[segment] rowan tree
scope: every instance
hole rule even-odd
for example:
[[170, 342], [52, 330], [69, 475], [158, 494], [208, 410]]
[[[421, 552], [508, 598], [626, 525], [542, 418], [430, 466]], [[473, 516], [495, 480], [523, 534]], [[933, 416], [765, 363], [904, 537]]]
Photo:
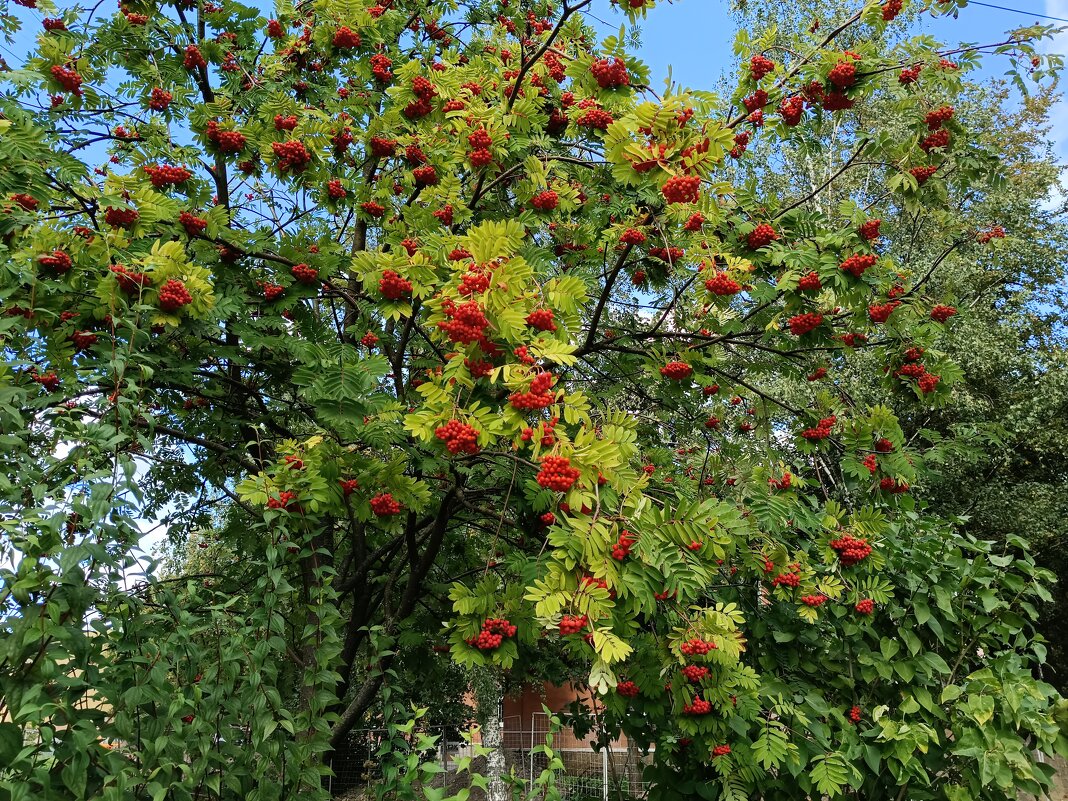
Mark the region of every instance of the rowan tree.
[[[322, 795], [323, 758], [429, 658], [541, 679], [579, 670], [598, 697], [599, 727], [656, 748], [648, 776], [660, 798], [1007, 798], [1048, 787], [1051, 769], [1033, 753], [1064, 748], [1053, 688], [1030, 675], [1045, 656], [1032, 622], [1049, 580], [1020, 536], [981, 541], [924, 498], [929, 466], [955, 454], [955, 437], [912, 437], [888, 403], [860, 402], [833, 379], [861, 361], [904, 417], [948, 404], [963, 375], [943, 344], [966, 313], [941, 275], [960, 248], [999, 229], [945, 210], [949, 200], [1001, 181], [997, 143], [974, 137], [958, 102], [964, 71], [984, 52], [1041, 82], [1058, 64], [1033, 49], [1048, 28], [1021, 29], [1000, 43], [952, 50], [894, 28], [901, 2], [870, 3], [781, 43], [772, 28], [740, 36], [731, 89], [722, 95], [670, 86], [659, 94], [622, 33], [598, 43], [584, 17], [591, 3], [326, 0], [262, 12], [238, 3], [123, 4], [113, 16], [54, 11], [44, 20], [32, 57], [6, 77], [0, 145], [4, 270], [3, 521], [12, 563], [1, 570], [4, 611], [0, 792], [18, 798], [274, 798]], [[140, 521], [161, 516], [190, 553], [182, 570], [132, 586]], [[829, 146], [844, 154], [837, 171], [813, 186], [746, 178], [758, 149], [769, 163]], [[920, 250], [890, 246], [882, 225], [901, 213], [933, 220]], [[877, 188], [824, 203], [860, 167]], [[627, 1], [619, 11], [636, 24], [658, 3]], [[882, 103], [893, 115], [862, 116]]]

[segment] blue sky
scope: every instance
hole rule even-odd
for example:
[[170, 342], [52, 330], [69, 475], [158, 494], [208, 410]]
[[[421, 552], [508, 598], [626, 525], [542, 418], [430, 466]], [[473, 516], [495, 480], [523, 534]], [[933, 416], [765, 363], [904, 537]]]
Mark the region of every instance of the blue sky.
[[[659, 4], [642, 25], [643, 46], [640, 55], [652, 70], [651, 87], [659, 89], [670, 67], [673, 78], [680, 83], [695, 88], [709, 88], [723, 69], [730, 66], [735, 29], [732, 20], [725, 11], [727, 2], [714, 0], [676, 0], [671, 4]], [[1012, 12], [971, 4], [957, 17], [923, 18], [916, 33], [927, 33], [953, 46], [961, 42], [990, 43], [1003, 41], [1005, 31], [1037, 23], [1059, 26], [1068, 25], [1035, 17], [1037, 13], [1068, 20], [1068, 0], [990, 0], [990, 4], [1019, 10]], [[1068, 162], [1068, 103], [1063, 101], [1055, 108], [1053, 134], [1057, 139], [1057, 149], [1062, 161]], [[615, 33], [624, 17], [612, 11], [608, 0], [595, 0], [592, 14], [610, 24], [600, 27], [604, 33]], [[988, 57], [982, 72], [991, 77], [1001, 76], [1007, 68], [1005, 58]], [[1046, 52], [1068, 54], [1068, 31], [1042, 48]]]

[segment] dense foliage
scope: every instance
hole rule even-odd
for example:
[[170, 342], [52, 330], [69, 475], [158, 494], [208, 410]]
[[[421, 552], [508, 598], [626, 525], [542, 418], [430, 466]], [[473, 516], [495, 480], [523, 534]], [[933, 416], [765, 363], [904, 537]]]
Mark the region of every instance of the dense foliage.
[[[1043, 28], [1015, 31], [1002, 42], [947, 51], [928, 37], [904, 38], [898, 0], [847, 9], [822, 27], [757, 25], [737, 42], [738, 69], [726, 91], [655, 90], [623, 34], [596, 44], [584, 17], [591, 2], [332, 0], [277, 8], [270, 19], [240, 3], [123, 4], [114, 16], [55, 11], [43, 20], [35, 54], [6, 76], [0, 123], [5, 363], [0, 408], [4, 540], [0, 568], [0, 798], [279, 798], [322, 794], [323, 755], [369, 719], [397, 726], [396, 690], [462, 695], [471, 672], [510, 670], [510, 680], [582, 678], [602, 697], [603, 715], [570, 721], [656, 747], [648, 776], [658, 797], [1002, 799], [1047, 787], [1051, 770], [1034, 752], [1065, 750], [1054, 689], [1036, 677], [1047, 651], [1034, 626], [1051, 577], [1030, 555], [1027, 525], [974, 528], [950, 490], [946, 468], [981, 458], [974, 438], [1005, 439], [967, 402], [976, 389], [956, 331], [976, 324], [1027, 337], [1019, 318], [1036, 298], [981, 305], [970, 295], [992, 267], [1015, 281], [1031, 263], [1028, 226], [1057, 173], [1039, 170], [1005, 205], [1006, 183], [1019, 180], [998, 134], [1008, 127], [965, 79], [983, 52], [1007, 60], [1022, 84], [1050, 79], [1059, 62], [1034, 52]], [[162, 517], [179, 556], [164, 572], [138, 564], [139, 525]], [[657, 3], [629, 0], [619, 12], [638, 23]], [[1011, 152], [1020, 164], [1038, 140], [1020, 137]]]

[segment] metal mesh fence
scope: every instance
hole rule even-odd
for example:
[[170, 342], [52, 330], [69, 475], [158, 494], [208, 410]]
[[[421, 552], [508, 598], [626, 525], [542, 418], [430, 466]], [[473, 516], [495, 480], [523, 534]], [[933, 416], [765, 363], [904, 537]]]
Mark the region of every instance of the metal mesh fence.
[[[642, 779], [642, 770], [650, 759], [619, 741], [595, 751], [592, 744], [595, 737], [578, 738], [569, 729], [553, 732], [552, 748], [565, 766], [557, 778], [557, 785], [565, 801], [640, 801], [646, 797], [648, 787]], [[345, 746], [335, 752], [331, 765], [334, 774], [330, 782], [331, 796], [344, 801], [361, 801], [374, 797], [373, 788], [382, 778], [382, 768], [377, 755], [386, 732], [380, 729], [364, 729], [353, 732]], [[503, 721], [501, 738], [505, 774], [511, 773], [527, 782], [534, 781], [547, 766], [547, 757], [533, 750], [544, 743], [549, 730], [548, 721], [544, 714], [521, 720], [516, 715]], [[475, 756], [475, 749], [461, 738], [457, 727], [426, 727], [422, 732], [437, 737], [437, 747], [421, 754], [421, 761], [435, 761], [442, 769], [427, 783], [450, 794], [470, 785], [468, 772], [458, 773], [459, 761], [465, 757], [473, 758], [472, 771], [486, 774], [486, 758]], [[471, 801], [482, 801], [484, 794], [478, 787], [471, 787]]]

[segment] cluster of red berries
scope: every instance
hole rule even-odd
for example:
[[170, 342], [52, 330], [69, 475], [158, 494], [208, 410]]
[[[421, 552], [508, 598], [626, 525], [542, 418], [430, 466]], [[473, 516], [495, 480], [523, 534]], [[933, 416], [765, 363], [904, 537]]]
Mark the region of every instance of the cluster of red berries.
[[954, 307], [940, 304], [933, 307], [930, 313], [931, 319], [943, 324], [951, 317], [957, 314], [957, 309]]
[[624, 560], [630, 553], [632, 548], [638, 539], [636, 535], [624, 529], [613, 546], [611, 553], [612, 558], [618, 561]]
[[884, 304], [871, 304], [868, 308], [869, 317], [873, 322], [878, 324], [885, 323], [896, 308], [901, 305], [900, 301], [890, 301]]
[[206, 127], [206, 137], [221, 153], [239, 153], [246, 147], [246, 137], [238, 131], [221, 129], [215, 120], [209, 120]]
[[551, 405], [554, 401], [554, 395], [550, 392], [554, 379], [553, 373], [541, 372], [536, 375], [532, 381], [530, 388], [527, 392], [515, 392], [509, 398], [511, 405], [515, 408], [523, 411], [527, 411], [545, 408]]
[[840, 90], [845, 89], [853, 85], [856, 81], [856, 65], [853, 60], [844, 60], [837, 63], [830, 71], [827, 76], [829, 81]]
[[731, 749], [730, 745], [721, 745], [714, 747], [711, 753], [712, 757], [715, 758], [722, 756], [728, 755], [731, 753]]
[[39, 256], [37, 260], [41, 266], [57, 274], [64, 274], [72, 268], [73, 264], [71, 257], [63, 250], [56, 249], [51, 254]]
[[508, 619], [487, 619], [483, 622], [480, 634], [467, 640], [469, 644], [480, 650], [493, 650], [500, 646], [506, 638], [514, 637], [518, 629]]
[[771, 225], [763, 222], [747, 235], [746, 241], [749, 248], [755, 250], [762, 248], [779, 239], [779, 235]]
[[577, 126], [598, 130], [605, 130], [611, 125], [614, 120], [612, 116], [608, 111], [595, 107], [588, 107], [576, 121]]
[[977, 241], [981, 244], [986, 244], [995, 238], [1000, 239], [1005, 238], [1006, 234], [1005, 230], [1003, 226], [998, 225], [991, 227], [988, 231], [980, 232], [977, 236]]
[[564, 615], [559, 624], [559, 631], [562, 636], [566, 636], [578, 633], [585, 629], [588, 623], [588, 616], [584, 615]]
[[113, 227], [126, 229], [136, 223], [140, 216], [138, 210], [113, 207], [107, 207], [105, 211], [105, 222], [109, 225]]
[[633, 680], [625, 680], [618, 683], [616, 689], [619, 695], [628, 698], [633, 698], [640, 694], [640, 688]]
[[54, 65], [49, 69], [53, 77], [66, 91], [70, 92], [76, 96], [81, 96], [83, 93], [81, 86], [83, 80], [79, 73], [75, 70], [58, 65]]
[[776, 587], [784, 587], [797, 588], [801, 582], [801, 577], [796, 565], [792, 565], [788, 566], [795, 569], [781, 573], [773, 578], [771, 584]]
[[925, 118], [925, 121], [931, 131], [940, 129], [944, 123], [953, 118], [955, 109], [951, 106], [943, 106], [928, 113]]
[[385, 207], [381, 204], [375, 201], [367, 201], [360, 204], [360, 209], [373, 218], [381, 218], [385, 212]]
[[874, 602], [870, 599], [861, 599], [855, 606], [855, 611], [863, 615], [870, 615], [874, 610]]
[[284, 294], [285, 288], [281, 285], [270, 282], [257, 282], [263, 290], [265, 301], [272, 302]]
[[925, 184], [934, 174], [938, 169], [937, 165], [933, 165], [929, 166], [919, 166], [911, 168], [909, 172], [916, 180], [919, 185]]
[[679, 361], [673, 361], [660, 368], [660, 374], [666, 378], [673, 380], [683, 380], [689, 378], [693, 373], [693, 369], [689, 364]]
[[708, 667], [695, 665], [687, 665], [681, 669], [681, 672], [686, 679], [692, 683], [697, 683], [709, 675], [710, 671]]
[[[859, 706], [854, 705], [850, 709], [847, 714], [848, 719], [853, 723], [859, 723], [862, 718], [862, 711]], [[897, 1], [900, 6], [900, 0]]]
[[205, 68], [207, 63], [199, 49], [195, 44], [189, 44], [184, 51], [183, 65], [185, 69], [191, 71]]
[[789, 489], [792, 485], [793, 476], [789, 471], [784, 471], [781, 478], [768, 478], [768, 484], [771, 489], [776, 489], [780, 490]]
[[479, 450], [477, 439], [479, 432], [471, 426], [454, 419], [436, 429], [435, 436], [445, 442], [447, 450], [452, 454], [476, 454]]
[[161, 88], [157, 87], [152, 89], [148, 105], [151, 110], [159, 112], [165, 111], [169, 106], [173, 99], [172, 93], [166, 91]]
[[426, 165], [413, 169], [412, 174], [417, 186], [422, 187], [433, 186], [438, 183], [438, 176], [435, 168], [431, 165]]
[[800, 435], [805, 439], [811, 441], [819, 441], [829, 437], [838, 419], [834, 414], [820, 420], [816, 426], [804, 429]]
[[790, 317], [788, 323], [791, 334], [797, 336], [801, 336], [814, 330], [822, 324], [824, 319], [822, 314], [816, 313], [805, 313]]
[[347, 26], [341, 26], [336, 30], [332, 40], [333, 46], [338, 49], [354, 49], [360, 46], [362, 41], [359, 33], [354, 31]]
[[681, 260], [685, 253], [684, 249], [676, 246], [665, 247], [659, 246], [649, 249], [648, 254], [651, 258], [656, 258], [669, 264], [673, 264]]
[[553, 455], [548, 455], [542, 458], [540, 470], [536, 477], [537, 483], [544, 488], [559, 492], [567, 492], [579, 478], [581, 472], [576, 468], [572, 467], [569, 458]]
[[682, 712], [686, 715], [699, 716], [709, 714], [712, 710], [712, 706], [710, 702], [701, 698], [698, 696], [689, 704], [684, 705]]
[[292, 131], [299, 125], [299, 120], [297, 116], [293, 115], [284, 116], [280, 115], [275, 115], [273, 122], [276, 130], [281, 131]]
[[144, 171], [149, 177], [153, 187], [158, 188], [181, 185], [193, 175], [188, 169], [178, 166], [164, 165], [162, 166], [148, 166], [144, 167]]
[[16, 193], [11, 196], [12, 201], [26, 211], [34, 211], [39, 205], [39, 201], [30, 195], [22, 193]]
[[468, 267], [468, 271], [462, 276], [460, 284], [457, 289], [458, 293], [462, 296], [467, 296], [481, 294], [488, 290], [490, 283], [490, 275], [473, 263]]
[[875, 454], [868, 454], [862, 461], [862, 465], [867, 469], [872, 476], [878, 471], [878, 462]]
[[533, 208], [542, 211], [550, 211], [557, 208], [559, 201], [558, 194], [552, 190], [545, 190], [540, 192], [532, 197], [530, 203]]
[[839, 267], [842, 271], [859, 278], [869, 269], [874, 266], [877, 260], [877, 256], [873, 254], [854, 254], [845, 259]]
[[146, 286], [150, 283], [150, 279], [148, 275], [144, 273], [131, 271], [120, 264], [110, 265], [110, 270], [115, 276], [119, 285], [120, 289], [128, 294], [137, 294]]
[[330, 179], [327, 184], [327, 193], [329, 198], [333, 200], [339, 200], [347, 197], [347, 192], [340, 179]]
[[903, 0], [886, 0], [881, 7], [881, 13], [883, 21], [888, 22], [893, 21], [901, 11], [903, 6]]
[[625, 245], [632, 246], [643, 244], [647, 238], [644, 232], [633, 228], [629, 228], [620, 236], [620, 242]]
[[372, 75], [381, 83], [386, 83], [392, 80], [393, 76], [391, 71], [392, 61], [389, 57], [380, 53], [371, 56], [369, 62], [371, 66]]
[[439, 327], [453, 343], [469, 344], [486, 341], [485, 332], [489, 322], [479, 304], [473, 300], [457, 305], [447, 298], [443, 305], [443, 311], [451, 319], [437, 323]]
[[388, 492], [375, 495], [370, 501], [370, 508], [375, 515], [381, 517], [399, 514], [402, 510], [402, 505], [393, 497], [391, 493]]
[[31, 380], [39, 384], [48, 392], [54, 392], [58, 390], [61, 382], [58, 376], [55, 372], [40, 373], [35, 370], [31, 373]]
[[292, 276], [300, 283], [307, 284], [315, 284], [318, 280], [318, 271], [303, 262], [292, 266], [290, 271]]
[[284, 173], [290, 171], [294, 173], [300, 173], [311, 163], [311, 154], [302, 142], [297, 140], [291, 140], [284, 142], [275, 142], [270, 145], [277, 159], [277, 165], [280, 172]]
[[415, 76], [412, 81], [412, 90], [418, 99], [411, 102], [404, 108], [402, 113], [409, 119], [417, 119], [430, 113], [433, 109], [431, 101], [437, 94], [436, 90], [431, 82], [423, 76]]
[[[767, 92], [761, 89], [758, 89], [750, 95], [744, 98], [742, 102], [747, 111], [751, 113], [763, 109], [767, 104], [769, 100], [769, 96]], [[735, 139], [736, 143], [744, 145], [749, 143], [747, 134], [741, 142], [737, 136]]]
[[46, 18], [42, 20], [42, 24], [45, 31], [49, 32], [56, 31], [63, 31], [67, 30], [65, 23], [61, 18]]
[[604, 89], [613, 89], [629, 85], [629, 78], [625, 62], [618, 58], [612, 60], [604, 59], [595, 60], [590, 67], [590, 71], [600, 87]]
[[874, 219], [864, 222], [858, 229], [858, 234], [869, 242], [879, 238], [880, 234], [881, 219]]
[[287, 511], [299, 511], [299, 504], [296, 503], [298, 497], [296, 493], [292, 491], [281, 491], [277, 497], [268, 499], [267, 507], [271, 509], [283, 509]]
[[798, 282], [798, 288], [802, 291], [819, 291], [822, 287], [821, 281], [817, 272], [813, 271], [801, 277]]
[[762, 55], [754, 55], [750, 60], [750, 74], [753, 81], [759, 81], [764, 77], [775, 69], [775, 62]]
[[182, 281], [175, 279], [170, 279], [163, 284], [158, 293], [159, 305], [160, 309], [166, 312], [174, 312], [192, 302], [192, 297]]
[[819, 594], [807, 595], [801, 597], [801, 602], [805, 605], [813, 608], [817, 608], [823, 605], [828, 599], [827, 595]]
[[672, 176], [662, 187], [661, 192], [669, 204], [680, 203], [693, 203], [698, 202], [701, 179], [697, 176]]
[[888, 477], [884, 477], [880, 482], [879, 486], [881, 490], [894, 494], [901, 494], [906, 493], [909, 489], [909, 485], [905, 482], [899, 482], [892, 478]]
[[799, 124], [804, 111], [804, 98], [798, 95], [781, 99], [779, 110], [785, 124], [791, 127], [795, 126]]
[[837, 554], [843, 566], [850, 567], [860, 563], [870, 556], [872, 549], [867, 540], [863, 538], [855, 538], [849, 535], [845, 535], [830, 541], [829, 545]]
[[698, 655], [702, 656], [708, 654], [710, 651], [718, 649], [715, 643], [703, 640], [699, 638], [693, 638], [680, 644], [680, 650], [683, 655], [692, 656]]
[[554, 321], [554, 315], [552, 309], [537, 309], [529, 314], [526, 318], [526, 323], [537, 330], [553, 332], [557, 331], [557, 327]]
[[187, 211], [184, 211], [179, 214], [178, 221], [183, 227], [190, 237], [196, 237], [203, 233], [208, 224], [207, 220], [197, 216]]
[[947, 147], [950, 143], [951, 139], [950, 131], [946, 129], [940, 129], [922, 139], [919, 145], [924, 152], [929, 152], [933, 149], [939, 149]]
[[387, 300], [397, 300], [411, 295], [413, 288], [411, 282], [404, 278], [394, 271], [390, 270], [385, 270], [382, 277], [379, 282], [379, 291]]
[[71, 334], [70, 339], [76, 350], [81, 351], [86, 350], [96, 344], [98, 340], [98, 335], [92, 332], [82, 331], [76, 331]]
[[922, 65], [917, 64], [911, 67], [903, 68], [899, 74], [898, 79], [900, 84], [904, 85], [908, 85], [916, 82], [922, 69]]

